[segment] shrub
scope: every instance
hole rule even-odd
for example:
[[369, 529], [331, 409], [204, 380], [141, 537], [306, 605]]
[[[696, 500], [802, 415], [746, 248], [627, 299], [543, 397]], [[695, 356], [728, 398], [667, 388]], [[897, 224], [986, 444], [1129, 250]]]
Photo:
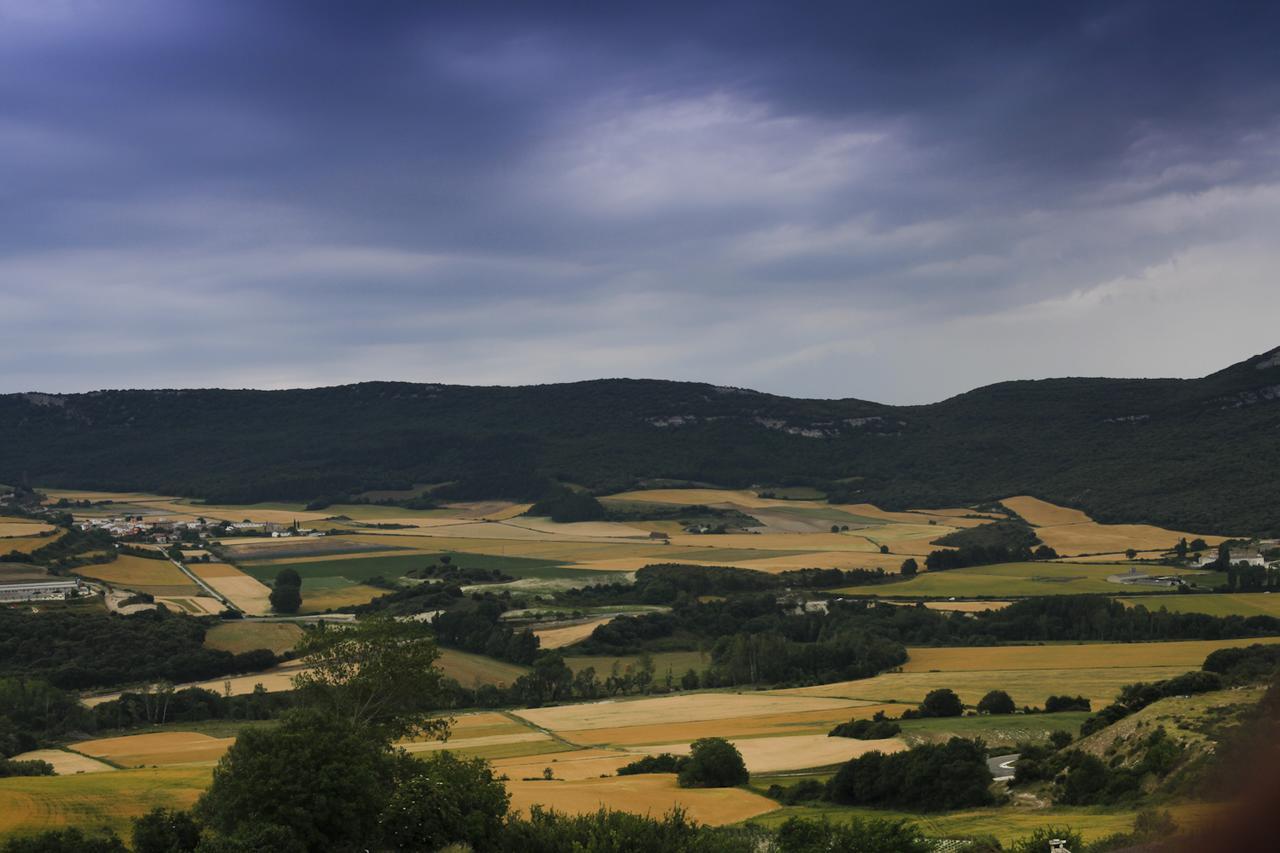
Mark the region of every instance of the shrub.
[[963, 715], [963, 706], [957, 694], [946, 688], [940, 688], [929, 692], [919, 707], [920, 716], [931, 717], [954, 717]]
[[382, 814], [380, 822], [384, 844], [396, 850], [436, 850], [451, 844], [466, 844], [481, 850], [494, 848], [501, 836], [510, 798], [502, 782], [483, 759], [460, 759], [446, 751], [420, 762], [421, 768], [412, 776], [399, 784]]
[[901, 733], [901, 726], [896, 722], [888, 720], [877, 720], [861, 719], [839, 724], [828, 733], [828, 737], [842, 737], [869, 740], [875, 740], [893, 737]]
[[1000, 690], [991, 690], [978, 702], [977, 709], [980, 713], [1004, 715], [1014, 713], [1016, 707], [1014, 701], [1007, 692]]
[[1064, 696], [1051, 696], [1046, 699], [1044, 710], [1048, 713], [1071, 711], [1091, 711], [1091, 702], [1083, 696], [1072, 697], [1063, 695]]
[[631, 763], [621, 767], [616, 771], [616, 775], [630, 775], [652, 773], [679, 773], [690, 758], [683, 756], [676, 756], [669, 753], [663, 753], [655, 756], [646, 756]]

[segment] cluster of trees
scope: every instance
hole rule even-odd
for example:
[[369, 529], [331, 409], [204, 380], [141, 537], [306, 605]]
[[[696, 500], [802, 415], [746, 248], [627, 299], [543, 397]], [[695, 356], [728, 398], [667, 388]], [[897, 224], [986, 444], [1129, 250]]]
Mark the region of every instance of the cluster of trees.
[[94, 713], [79, 702], [78, 697], [55, 687], [42, 680], [25, 677], [0, 678], [0, 760], [37, 748], [44, 741], [78, 731], [95, 731], [96, 725]]
[[893, 578], [880, 569], [867, 570], [813, 569], [792, 570], [774, 574], [749, 569], [672, 563], [648, 565], [638, 570], [632, 583], [598, 584], [570, 590], [559, 596], [564, 602], [581, 606], [601, 606], [627, 604], [692, 604], [698, 596], [729, 596], [745, 593], [795, 589], [832, 589], [845, 586], [887, 582]]
[[297, 613], [301, 606], [302, 600], [301, 590], [302, 582], [300, 575], [295, 569], [286, 567], [277, 573], [269, 599], [272, 608], [276, 613], [291, 614]]
[[887, 719], [883, 711], [879, 711], [870, 719], [852, 720], [848, 722], [839, 724], [827, 734], [831, 737], [842, 737], [866, 740], [879, 740], [893, 737], [901, 733], [901, 727], [897, 722]]
[[462, 605], [437, 615], [431, 622], [441, 645], [478, 653], [519, 664], [529, 665], [534, 663], [539, 647], [539, 639], [526, 629], [516, 630], [501, 621], [501, 616], [504, 611], [504, 604], [492, 596], [485, 596], [481, 600], [461, 599]]
[[262, 720], [276, 718], [294, 705], [293, 697], [289, 692], [269, 693], [259, 685], [252, 693], [234, 696], [226, 696], [204, 688], [192, 687], [175, 690], [164, 685], [144, 690], [125, 691], [116, 699], [95, 705], [92, 709], [97, 728], [118, 729], [175, 722], [192, 722], [208, 720]]
[[928, 812], [990, 805], [994, 800], [990, 790], [991, 776], [986, 763], [986, 750], [982, 741], [952, 738], [947, 743], [920, 745], [906, 751], [889, 754], [872, 752], [854, 759], [843, 765], [827, 785], [826, 798], [838, 804], [901, 809]]
[[236, 654], [203, 646], [207, 621], [159, 609], [126, 616], [101, 613], [49, 611], [36, 614], [10, 607], [0, 609], [0, 676], [38, 677], [64, 689], [84, 689], [158, 680], [175, 682], [194, 681], [265, 670], [280, 660], [272, 652], [262, 649]]
[[554, 522], [561, 523], [604, 520], [606, 512], [602, 504], [588, 492], [572, 489], [556, 483], [540, 500], [533, 504], [526, 514], [533, 516], [549, 516]]
[[978, 566], [1056, 558], [1058, 555], [1055, 550], [1046, 545], [1040, 545], [1034, 549], [994, 544], [966, 546], [955, 550], [943, 549], [933, 551], [926, 557], [925, 564], [928, 571], [939, 571]]
[[28, 553], [13, 551], [3, 557], [4, 562], [40, 563], [56, 573], [91, 563], [95, 564], [113, 561], [117, 555], [112, 537], [105, 531], [94, 529], [87, 531], [71, 526], [72, 520], [70, 515], [59, 515], [51, 517], [40, 517], [44, 520], [55, 522], [67, 528], [62, 535], [46, 544], [34, 549]]

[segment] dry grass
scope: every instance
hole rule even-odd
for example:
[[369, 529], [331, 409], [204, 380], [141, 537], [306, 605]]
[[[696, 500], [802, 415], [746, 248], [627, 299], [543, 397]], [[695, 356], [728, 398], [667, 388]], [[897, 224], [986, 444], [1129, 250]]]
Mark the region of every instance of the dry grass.
[[87, 741], [76, 744], [77, 750], [88, 755], [104, 759], [126, 767], [165, 766], [188, 764], [214, 764], [234, 743], [235, 737], [217, 738], [195, 732], [156, 732], [150, 733]]
[[646, 774], [602, 779], [589, 779], [557, 781], [525, 781], [514, 779], [507, 782], [513, 811], [525, 812], [534, 804], [571, 814], [591, 813], [606, 808], [659, 817], [679, 805], [693, 821], [714, 825], [735, 823], [777, 809], [776, 802], [739, 788], [703, 789], [681, 789], [677, 785], [673, 774]]
[[589, 637], [596, 628], [613, 620], [616, 616], [608, 616], [573, 625], [535, 630], [532, 632], [540, 639], [540, 649], [556, 649], [571, 645]]
[[[731, 740], [735, 747], [739, 750], [750, 773], [773, 773], [808, 769], [838, 764], [872, 751], [889, 753], [906, 750], [906, 743], [901, 739], [863, 740], [814, 734], [808, 735]], [[687, 755], [690, 751], [690, 742], [678, 742], [631, 749], [631, 751], [652, 755], [664, 753]]]
[[238, 653], [264, 648], [279, 654], [293, 649], [304, 632], [297, 624], [286, 622], [267, 622], [235, 620], [216, 625], [206, 633], [204, 644], [212, 648]]
[[321, 613], [326, 611], [348, 606], [364, 604], [379, 596], [386, 594], [385, 590], [361, 584], [315, 590], [308, 590], [304, 579], [302, 607], [299, 612], [303, 614]]
[[525, 667], [483, 656], [450, 649], [441, 649], [439, 665], [444, 674], [466, 687], [474, 687], [484, 684], [509, 685], [529, 670]]
[[808, 699], [790, 698], [761, 693], [696, 693], [623, 701], [610, 700], [557, 707], [520, 710], [514, 714], [539, 726], [556, 731], [610, 729], [666, 723], [673, 726], [692, 722], [774, 714], [792, 714], [823, 710], [851, 708], [858, 704], [840, 700], [814, 698]]
[[37, 760], [44, 761], [52, 765], [56, 774], [60, 776], [115, 771], [115, 767], [84, 755], [59, 749], [39, 749], [13, 756], [11, 760], [18, 761]]
[[414, 754], [443, 751], [447, 750], [461, 753], [465, 753], [480, 747], [518, 743], [541, 742], [554, 742], [550, 735], [530, 730], [520, 732], [463, 738], [452, 737], [447, 741], [420, 741], [403, 743], [399, 745], [408, 752]]

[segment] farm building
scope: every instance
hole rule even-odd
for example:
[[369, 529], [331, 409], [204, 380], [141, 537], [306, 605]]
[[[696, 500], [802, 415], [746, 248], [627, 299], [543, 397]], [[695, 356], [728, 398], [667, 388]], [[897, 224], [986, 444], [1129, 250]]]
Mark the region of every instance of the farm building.
[[79, 580], [30, 581], [0, 584], [0, 602], [37, 601], [62, 600], [84, 594], [87, 589]]

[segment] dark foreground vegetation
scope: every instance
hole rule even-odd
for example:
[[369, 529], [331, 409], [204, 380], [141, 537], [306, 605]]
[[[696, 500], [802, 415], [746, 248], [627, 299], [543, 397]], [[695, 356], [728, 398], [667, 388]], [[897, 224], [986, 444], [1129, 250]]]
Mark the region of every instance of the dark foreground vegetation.
[[1256, 473], [1280, 469], [1280, 444], [1274, 441], [1280, 368], [1260, 356], [1199, 380], [1068, 379], [1000, 383], [931, 405], [896, 407], [855, 400], [800, 400], [694, 383], [612, 380], [513, 388], [484, 388], [380, 382], [329, 388], [280, 391], [116, 391], [58, 396], [15, 394], [0, 396], [0, 416], [8, 440], [0, 445], [0, 481], [180, 494], [222, 502], [315, 501], [377, 489], [411, 489], [414, 483], [450, 483], [429, 497], [542, 499], [557, 478], [605, 494], [658, 478], [744, 488], [756, 483], [817, 486], [836, 501], [872, 501], [888, 508], [966, 505], [1025, 492], [1082, 508], [1103, 521], [1150, 521], [1186, 529], [1253, 535], [1277, 534], [1280, 481]]

